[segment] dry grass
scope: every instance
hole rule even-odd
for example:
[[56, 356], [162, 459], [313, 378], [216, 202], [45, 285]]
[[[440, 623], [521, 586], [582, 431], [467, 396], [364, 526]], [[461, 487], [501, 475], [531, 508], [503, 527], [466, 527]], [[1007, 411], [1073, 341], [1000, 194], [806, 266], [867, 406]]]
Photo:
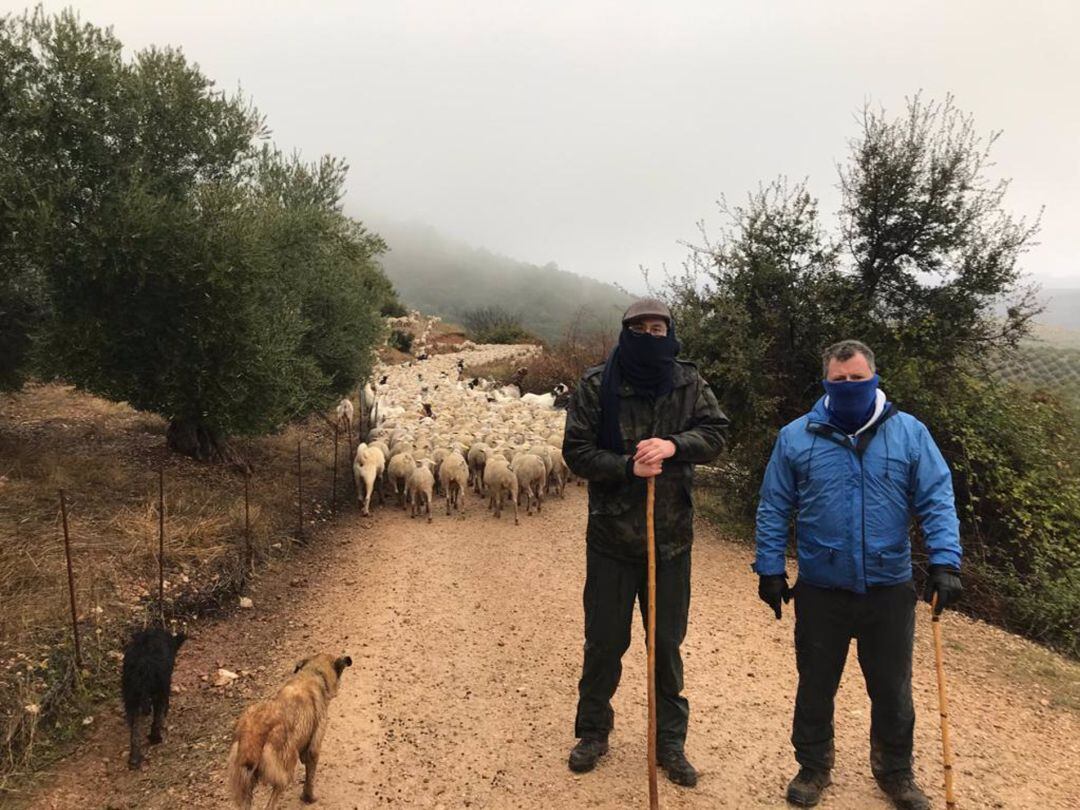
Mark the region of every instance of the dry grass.
[[[80, 726], [83, 706], [112, 695], [123, 639], [133, 626], [143, 626], [157, 618], [158, 470], [165, 473], [165, 615], [170, 622], [182, 624], [237, 591], [248, 572], [244, 526], [244, 481], [240, 473], [176, 456], [165, 449], [165, 421], [57, 384], [30, 384], [19, 394], [0, 399], [0, 797], [8, 780], [44, 764]], [[329, 517], [333, 431], [326, 420], [316, 417], [279, 435], [240, 445], [256, 468], [250, 483], [250, 543], [255, 561], [291, 554], [298, 532], [296, 489], [296, 444], [302, 442], [305, 530], [308, 535]], [[83, 672], [75, 672], [58, 490], [66, 491], [84, 665]], [[342, 438], [337, 499], [343, 505], [351, 486], [345, 463], [347, 451]]]
[[573, 389], [586, 369], [603, 362], [613, 347], [612, 339], [603, 333], [582, 331], [573, 324], [558, 343], [544, 347], [543, 351], [524, 361], [496, 362], [467, 367], [464, 372], [466, 377], [483, 377], [495, 380], [502, 384], [509, 382], [517, 368], [523, 366], [528, 370], [522, 386], [524, 393], [528, 392], [541, 394], [550, 392], [556, 384], [563, 383]]

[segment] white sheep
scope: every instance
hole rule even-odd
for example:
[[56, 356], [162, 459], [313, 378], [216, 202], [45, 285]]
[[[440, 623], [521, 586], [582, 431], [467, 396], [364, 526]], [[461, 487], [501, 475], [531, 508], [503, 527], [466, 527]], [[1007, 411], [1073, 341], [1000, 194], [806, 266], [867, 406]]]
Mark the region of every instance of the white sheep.
[[383, 455], [384, 460], [390, 458], [390, 451], [388, 446], [384, 441], [376, 439], [376, 440], [368, 442], [368, 446], [378, 448]]
[[388, 420], [404, 416], [407, 410], [401, 406], [392, 405], [387, 402], [385, 397], [376, 397], [375, 404], [372, 412], [371, 423], [374, 427]]
[[369, 382], [361, 387], [359, 400], [362, 416], [366, 416], [368, 425], [372, 425], [372, 414], [376, 399], [373, 385]]
[[550, 477], [553, 466], [552, 448], [545, 443], [537, 443], [529, 447], [527, 452], [537, 456], [543, 461], [546, 474]]
[[396, 456], [404, 454], [413, 454], [414, 450], [416, 449], [413, 443], [403, 439], [400, 439], [395, 441], [391, 444], [390, 453], [387, 460], [391, 460]]
[[447, 515], [451, 515], [451, 508], [456, 507], [459, 513], [463, 513], [464, 492], [468, 487], [468, 465], [464, 457], [460, 453], [454, 452], [446, 456], [440, 467], [440, 481], [446, 500]]
[[416, 467], [416, 463], [411, 453], [401, 453], [391, 457], [387, 465], [387, 477], [397, 499], [399, 507], [405, 509], [405, 486], [413, 471]]
[[493, 390], [493, 393], [498, 401], [509, 400], [507, 399], [520, 400], [522, 396], [519, 386], [512, 384], [508, 384]]
[[519, 489], [519, 501], [523, 496], [526, 500], [527, 516], [532, 514], [532, 502], [535, 497], [537, 512], [541, 512], [543, 492], [546, 482], [547, 475], [543, 460], [537, 456], [529, 453], [521, 453], [516, 455], [510, 467], [515, 473], [518, 479]]
[[337, 423], [347, 434], [351, 435], [353, 417], [354, 415], [354, 407], [350, 399], [344, 397], [339, 403], [336, 409]]
[[357, 448], [353, 463], [353, 471], [358, 503], [362, 510], [362, 515], [370, 516], [370, 503], [373, 492], [378, 488], [380, 505], [384, 502], [382, 487], [376, 487], [385, 472], [385, 459], [381, 449], [361, 443]]
[[484, 468], [486, 463], [487, 453], [489, 449], [487, 445], [482, 442], [475, 442], [469, 449], [466, 457], [469, 471], [469, 481], [477, 494], [484, 495]]
[[486, 482], [489, 494], [489, 509], [492, 509], [496, 518], [500, 518], [503, 506], [507, 497], [514, 507], [514, 525], [519, 525], [518, 491], [519, 487], [518, 480], [516, 473], [510, 469], [509, 463], [499, 457], [491, 459], [486, 468]]
[[432, 471], [433, 463], [429, 460], [425, 460], [419, 463], [406, 482], [406, 496], [410, 504], [410, 518], [415, 518], [422, 510], [426, 510], [427, 522], [432, 523], [431, 508], [435, 479]]
[[570, 474], [570, 470], [564, 459], [561, 449], [557, 448], [552, 448], [550, 453], [553, 463], [551, 473], [551, 478], [554, 483], [555, 489], [557, 493], [560, 497], [565, 497], [564, 492], [565, 486]]

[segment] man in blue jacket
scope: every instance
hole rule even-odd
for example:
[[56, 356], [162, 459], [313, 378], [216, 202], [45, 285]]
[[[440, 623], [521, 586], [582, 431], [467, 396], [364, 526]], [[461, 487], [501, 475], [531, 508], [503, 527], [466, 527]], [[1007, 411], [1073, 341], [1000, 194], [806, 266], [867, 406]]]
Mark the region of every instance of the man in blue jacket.
[[[849, 340], [832, 345], [822, 354], [825, 394], [809, 413], [781, 428], [764, 477], [757, 514], [755, 571], [760, 575], [759, 594], [780, 619], [782, 603], [794, 595], [796, 656], [799, 679], [791, 738], [801, 770], [788, 786], [787, 800], [798, 806], [814, 806], [829, 783], [834, 759], [833, 702], [852, 638], [856, 639], [859, 662], [872, 703], [870, 757], [874, 778], [897, 807], [918, 810], [931, 806], [912, 773], [914, 716], [911, 680], [916, 594], [912, 580], [909, 520], [913, 513], [919, 520], [929, 555], [930, 570], [924, 596], [930, 602], [936, 593], [938, 611], [961, 597], [959, 525], [954, 502], [950, 470], [925, 425], [895, 408], [878, 386], [872, 350], [861, 342]], [[798, 578], [793, 590], [786, 583], [785, 552], [793, 513], [798, 551]]]

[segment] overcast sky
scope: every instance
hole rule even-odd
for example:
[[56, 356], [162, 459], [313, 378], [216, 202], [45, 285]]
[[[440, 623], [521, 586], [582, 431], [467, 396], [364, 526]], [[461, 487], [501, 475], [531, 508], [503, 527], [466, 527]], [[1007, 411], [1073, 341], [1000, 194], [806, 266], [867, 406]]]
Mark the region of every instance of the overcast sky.
[[1005, 205], [1015, 213], [1033, 215], [1045, 204], [1041, 240], [1024, 264], [1046, 286], [1080, 286], [1080, 47], [1080, 3], [996, 1], [900, 2], [803, 0], [743, 2], [512, 2], [508, 0], [300, 2], [85, 0], [76, 4], [86, 20], [112, 27], [128, 48], [176, 44], [224, 89], [242, 88], [267, 117], [278, 145], [311, 158], [327, 152], [346, 157], [351, 165], [348, 208], [363, 215], [422, 220], [453, 236], [527, 261], [542, 263], [640, 289], [639, 265], [678, 268], [686, 252], [677, 240], [695, 238], [698, 219], [719, 224], [715, 201], [722, 195], [735, 200], [771, 177], [808, 178], [830, 222], [838, 201], [836, 168], [856, 130], [854, 116], [866, 100], [898, 113], [913, 91], [938, 99], [951, 92], [983, 131], [1002, 129], [994, 171], [1014, 180]]

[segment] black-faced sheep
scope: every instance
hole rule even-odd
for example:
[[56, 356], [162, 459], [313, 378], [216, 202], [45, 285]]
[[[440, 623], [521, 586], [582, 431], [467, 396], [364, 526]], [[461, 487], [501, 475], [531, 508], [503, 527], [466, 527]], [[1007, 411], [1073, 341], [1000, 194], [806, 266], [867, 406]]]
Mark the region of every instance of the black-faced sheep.
[[535, 394], [527, 393], [522, 395], [521, 401], [545, 409], [552, 410], [556, 408], [558, 404], [564, 401], [570, 389], [565, 384], [559, 383], [548, 394]]

